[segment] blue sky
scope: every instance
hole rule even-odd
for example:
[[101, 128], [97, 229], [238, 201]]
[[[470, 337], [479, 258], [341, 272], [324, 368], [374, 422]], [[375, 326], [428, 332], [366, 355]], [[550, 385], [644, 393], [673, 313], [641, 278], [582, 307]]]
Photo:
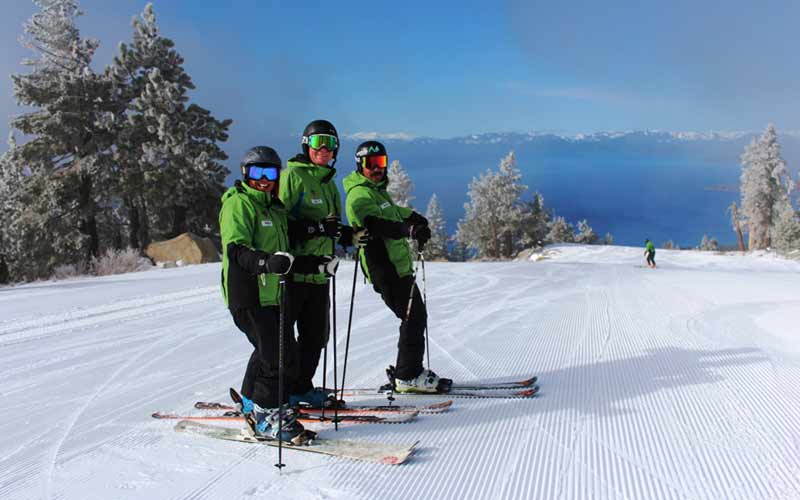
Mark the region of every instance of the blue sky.
[[[343, 133], [372, 132], [444, 137], [486, 132], [545, 130], [576, 132], [653, 128], [666, 130], [763, 129], [770, 120], [781, 129], [800, 129], [800, 69], [796, 55], [800, 42], [800, 1], [690, 1], [648, 2], [442, 1], [372, 2], [157, 0], [154, 5], [162, 33], [175, 41], [198, 88], [192, 98], [220, 118], [233, 118], [232, 144], [268, 143], [271, 136], [299, 133], [309, 120], [320, 117], [331, 119]], [[131, 40], [131, 20], [147, 2], [130, 0], [78, 0], [85, 13], [79, 23], [83, 36], [98, 38], [102, 44], [94, 62], [98, 70], [110, 63], [119, 42]], [[2, 0], [0, 71], [6, 76], [0, 85], [0, 134], [7, 136], [7, 115], [17, 112], [8, 75], [25, 69], [18, 62], [29, 54], [17, 42], [23, 23], [36, 9], [28, 0]]]

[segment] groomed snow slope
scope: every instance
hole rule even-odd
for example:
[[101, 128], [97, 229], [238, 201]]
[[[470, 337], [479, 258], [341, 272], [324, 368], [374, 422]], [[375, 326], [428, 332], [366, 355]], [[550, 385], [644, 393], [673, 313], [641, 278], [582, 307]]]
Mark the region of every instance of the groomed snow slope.
[[[403, 466], [384, 466], [286, 451], [284, 472], [277, 472], [275, 449], [174, 433], [171, 422], [150, 419], [152, 411], [191, 412], [194, 400], [225, 400], [228, 386], [238, 387], [250, 349], [243, 335], [236, 330], [218, 295], [219, 264], [0, 289], [0, 499], [101, 499], [340, 498], [344, 499], [585, 498], [800, 498], [800, 264], [763, 255], [725, 256], [694, 252], [658, 251], [659, 270], [647, 269], [639, 248], [563, 246], [550, 249], [545, 261], [505, 263], [427, 263], [432, 365], [439, 374], [459, 380], [496, 380], [539, 375], [542, 395], [532, 400], [457, 400], [449, 414], [422, 416], [412, 424], [342, 426], [336, 437], [391, 442], [421, 441], [419, 451]], [[377, 386], [395, 355], [397, 321], [369, 287], [358, 281], [347, 385]], [[345, 263], [338, 276], [339, 356], [342, 352], [353, 266]]]

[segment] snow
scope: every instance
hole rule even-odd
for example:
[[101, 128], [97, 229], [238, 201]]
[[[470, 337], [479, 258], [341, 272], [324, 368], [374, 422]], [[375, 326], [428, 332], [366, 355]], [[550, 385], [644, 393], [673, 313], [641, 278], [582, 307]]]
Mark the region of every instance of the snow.
[[[342, 426], [335, 437], [400, 443], [420, 440], [419, 451], [400, 467], [372, 464], [285, 451], [286, 468], [278, 472], [275, 449], [174, 433], [173, 422], [150, 419], [152, 411], [191, 412], [195, 400], [225, 400], [228, 386], [238, 387], [249, 352], [247, 341], [235, 328], [220, 299], [218, 264], [0, 288], [0, 413], [0, 499], [279, 498], [308, 499], [619, 498], [800, 498], [800, 362], [798, 281], [800, 264], [767, 254], [749, 255], [657, 250], [655, 271], [643, 266], [643, 248], [563, 245], [549, 248], [541, 260], [497, 263], [427, 263], [427, 292], [430, 305], [431, 363], [438, 373], [460, 380], [506, 380], [533, 374], [540, 376], [541, 396], [530, 400], [457, 400], [448, 414], [421, 416], [411, 424]], [[347, 385], [374, 386], [383, 382], [383, 369], [394, 359], [397, 321], [370, 288], [358, 280]], [[345, 262], [338, 275], [338, 354], [342, 357], [353, 265]]]

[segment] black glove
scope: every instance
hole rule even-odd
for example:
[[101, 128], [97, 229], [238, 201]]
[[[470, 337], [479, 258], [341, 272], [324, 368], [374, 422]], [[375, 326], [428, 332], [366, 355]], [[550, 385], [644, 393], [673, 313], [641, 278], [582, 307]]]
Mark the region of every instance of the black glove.
[[417, 241], [420, 252], [424, 247], [431, 237], [431, 231], [427, 225], [420, 225], [418, 226], [412, 226], [410, 232], [410, 237]]
[[281, 275], [287, 274], [291, 269], [294, 258], [291, 254], [284, 252], [277, 252], [271, 255], [264, 253], [260, 255], [258, 263], [259, 267], [259, 274], [264, 273], [269, 273]]
[[353, 236], [354, 230], [351, 226], [342, 225], [340, 229], [340, 237], [338, 243], [343, 247], [349, 247], [353, 245]]
[[322, 236], [322, 235], [335, 238], [339, 237], [341, 228], [341, 223], [337, 215], [331, 215], [327, 216], [324, 220], [319, 221], [318, 226], [319, 235]]
[[409, 225], [416, 226], [423, 225], [428, 226], [429, 224], [428, 220], [417, 212], [413, 212], [409, 217], [405, 219], [404, 223], [405, 221]]

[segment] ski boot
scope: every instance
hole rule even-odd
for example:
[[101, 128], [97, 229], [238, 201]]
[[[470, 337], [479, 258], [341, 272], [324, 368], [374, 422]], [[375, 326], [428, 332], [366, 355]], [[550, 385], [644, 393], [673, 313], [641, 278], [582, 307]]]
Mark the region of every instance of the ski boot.
[[235, 389], [230, 388], [230, 395], [237, 408], [245, 408], [249, 403], [251, 411], [241, 413], [252, 434], [259, 439], [278, 439], [293, 445], [300, 445], [309, 444], [316, 436], [315, 432], [304, 429], [301, 423], [297, 421], [295, 412], [284, 405], [282, 417], [283, 421], [282, 430], [279, 430], [280, 408], [270, 409], [262, 408], [252, 401], [241, 395]]
[[[255, 425], [250, 429], [257, 438], [280, 440], [293, 445], [307, 445], [316, 437], [316, 433], [305, 429], [301, 423], [297, 421], [295, 411], [285, 405], [283, 408], [265, 409], [255, 404], [251, 415]], [[278, 424], [282, 420], [282, 426]], [[281, 410], [284, 413], [280, 415]]]
[[400, 379], [395, 376], [396, 368], [390, 365], [386, 372], [393, 390], [398, 393], [422, 393], [439, 394], [448, 392], [452, 384], [452, 380], [438, 377], [432, 370], [425, 369], [416, 377], [412, 379]]
[[333, 409], [334, 407], [343, 408], [346, 406], [346, 402], [342, 400], [337, 400], [332, 389], [314, 388], [304, 393], [290, 395], [289, 404], [294, 407], [303, 407], [319, 409], [325, 408], [329, 408]]

